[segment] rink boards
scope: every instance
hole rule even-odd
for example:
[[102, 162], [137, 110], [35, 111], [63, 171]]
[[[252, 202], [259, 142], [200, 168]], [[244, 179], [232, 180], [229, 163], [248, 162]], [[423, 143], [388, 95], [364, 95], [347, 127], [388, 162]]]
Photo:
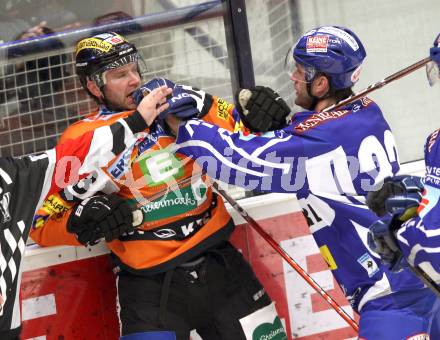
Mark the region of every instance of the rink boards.
[[[63, 247], [41, 248], [31, 246], [27, 251], [21, 289], [21, 301], [24, 324], [23, 339], [118, 339], [119, 329], [116, 313], [114, 277], [105, 246], [99, 245], [92, 248], [78, 247]], [[244, 223], [244, 220], [228, 207], [237, 225], [231, 241], [244, 253], [272, 298], [276, 303], [277, 310], [292, 338], [305, 339], [344, 339], [355, 338], [356, 334], [345, 322], [257, 233]], [[288, 253], [353, 317], [353, 312], [333, 278], [310, 234], [294, 195], [270, 194], [241, 200], [241, 204]], [[193, 340], [199, 339], [194, 335]]]

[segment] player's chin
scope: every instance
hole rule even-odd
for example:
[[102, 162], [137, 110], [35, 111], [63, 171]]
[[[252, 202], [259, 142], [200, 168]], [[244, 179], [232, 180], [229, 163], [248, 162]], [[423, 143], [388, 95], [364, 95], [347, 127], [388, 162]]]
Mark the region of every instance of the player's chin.
[[132, 110], [136, 109], [137, 106], [134, 101], [132, 97], [130, 96], [129, 95], [126, 99], [126, 103], [125, 107], [126, 106], [128, 110]]

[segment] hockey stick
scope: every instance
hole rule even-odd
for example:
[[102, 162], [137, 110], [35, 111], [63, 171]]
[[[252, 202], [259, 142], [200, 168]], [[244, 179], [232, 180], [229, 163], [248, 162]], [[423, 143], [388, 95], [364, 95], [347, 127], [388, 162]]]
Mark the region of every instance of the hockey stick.
[[408, 267], [425, 285], [429, 288], [440, 298], [440, 288], [438, 284], [422, 269], [418, 266], [413, 266], [408, 263]]
[[[226, 191], [221, 188], [217, 182], [209, 178], [208, 179], [211, 183], [213, 188], [237, 211], [254, 230], [258, 232], [263, 239], [268, 242], [271, 247], [282, 256], [287, 263], [319, 294], [323, 297], [326, 302], [357, 332], [359, 331], [358, 323], [346, 312], [342, 308], [305, 270], [266, 232], [264, 230]], [[203, 176], [203, 172], [198, 172], [188, 177], [184, 178], [172, 183], [171, 186], [164, 189], [147, 198], [149, 202], [153, 201], [170, 191], [176, 190], [182, 186], [192, 183], [198, 180]]]
[[[331, 307], [356, 331], [358, 332], [359, 328], [355, 320], [349, 316], [335, 300], [285, 251], [250, 215], [239, 205], [237, 201], [230, 196], [226, 191], [221, 188], [217, 182], [209, 178], [212, 186], [245, 220], [254, 230], [258, 232], [263, 239], [270, 244], [275, 251], [280, 254], [293, 269], [318, 293], [322, 296]], [[179, 181], [174, 182], [171, 186], [164, 189], [147, 198], [149, 202], [153, 201], [170, 191], [176, 190], [182, 186], [192, 183], [198, 180], [203, 176], [203, 172], [197, 172], [192, 176], [180, 179]]]
[[[349, 316], [339, 305], [315, 280], [291, 257], [276, 242], [232, 197], [219, 187], [218, 183], [213, 181], [212, 186], [254, 229], [271, 245], [273, 249], [277, 251], [302, 278], [324, 298], [330, 305], [356, 332], [360, 329], [354, 319]], [[365, 89], [323, 110], [325, 112], [337, 109], [350, 103], [386, 85], [411, 73], [427, 64], [431, 59], [428, 57], [405, 68], [391, 75], [380, 81], [369, 86]], [[422, 274], [418, 273], [420, 268], [410, 268], [415, 272], [417, 276], [425, 278], [426, 274], [422, 271]], [[181, 182], [191, 183], [193, 176], [182, 180]], [[177, 183], [177, 187], [182, 185], [182, 183]], [[432, 286], [427, 284], [429, 288]]]
[[424, 66], [431, 61], [431, 57], [427, 57], [391, 75], [380, 81], [370, 85], [365, 89], [347, 98], [342, 100], [337, 103], [326, 108], [321, 112], [326, 112], [338, 109], [376, 90], [390, 83], [407, 75]]
[[264, 230], [238, 203], [238, 202], [231, 197], [226, 191], [222, 189], [216, 181], [212, 181], [212, 186], [245, 220], [254, 230], [258, 232], [263, 239], [269, 243], [276, 252], [280, 254], [287, 263], [311, 286], [315, 291], [319, 293], [334, 310], [357, 332], [359, 331], [358, 323], [346, 312], [342, 308], [308, 273]]
[[[322, 112], [326, 112], [340, 108], [382, 87], [411, 73], [424, 66], [432, 60], [429, 56], [387, 77], [381, 81], [372, 84], [365, 89], [343, 100], [324, 109]], [[408, 268], [429, 288], [440, 298], [440, 286], [422, 269], [418, 266], [413, 266], [408, 263]]]

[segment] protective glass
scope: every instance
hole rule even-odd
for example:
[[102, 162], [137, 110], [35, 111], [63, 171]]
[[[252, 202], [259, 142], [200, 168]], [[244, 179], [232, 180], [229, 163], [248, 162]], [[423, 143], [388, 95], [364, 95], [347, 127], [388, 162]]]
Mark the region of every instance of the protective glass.
[[440, 72], [439, 67], [437, 63], [433, 61], [430, 61], [430, 62], [426, 64], [426, 72], [429, 84], [431, 87], [439, 81], [440, 77]]
[[294, 46], [288, 50], [285, 58], [284, 67], [285, 72], [287, 73], [290, 79], [300, 82], [305, 83], [311, 83], [317, 74], [317, 72], [315, 68], [308, 66], [298, 65], [293, 56]]
[[126, 65], [130, 63], [136, 63], [140, 77], [142, 83], [146, 74], [148, 70], [145, 61], [139, 53], [132, 53], [114, 61], [93, 74], [91, 77], [92, 80], [94, 80], [98, 87], [104, 86], [106, 81], [104, 75], [106, 71], [120, 67]]

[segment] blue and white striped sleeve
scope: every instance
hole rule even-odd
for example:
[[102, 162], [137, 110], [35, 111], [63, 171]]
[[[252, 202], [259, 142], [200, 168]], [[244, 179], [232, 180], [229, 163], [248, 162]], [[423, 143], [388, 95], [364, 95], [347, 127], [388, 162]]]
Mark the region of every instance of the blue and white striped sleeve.
[[424, 194], [418, 210], [418, 216], [411, 219], [404, 223], [397, 233], [397, 238], [400, 246], [405, 256], [410, 264], [422, 267], [427, 273], [437, 281], [440, 282], [440, 146], [439, 129], [429, 136], [425, 145], [425, 156], [426, 170]]

